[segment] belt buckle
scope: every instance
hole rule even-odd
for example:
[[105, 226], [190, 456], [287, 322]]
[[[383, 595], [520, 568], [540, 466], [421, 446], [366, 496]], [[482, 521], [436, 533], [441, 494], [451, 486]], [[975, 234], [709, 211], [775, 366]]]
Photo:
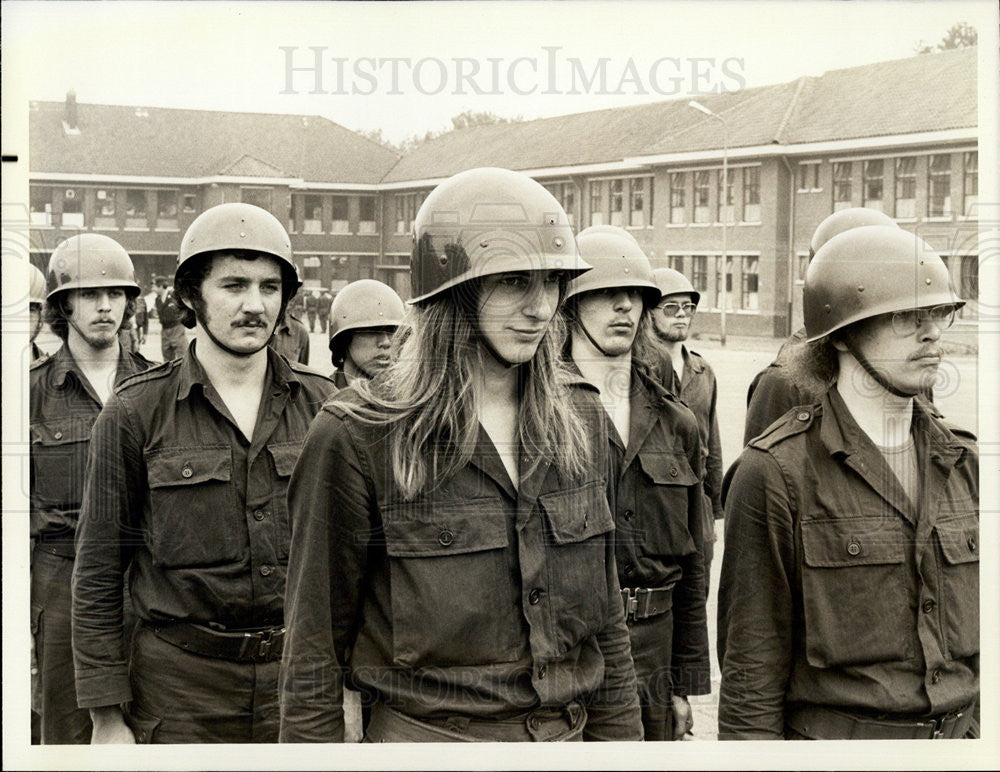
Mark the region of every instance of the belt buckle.
[[627, 622], [631, 618], [636, 619], [638, 605], [637, 588], [625, 588], [622, 590], [625, 603], [625, 618]]
[[283, 632], [283, 629], [278, 629], [273, 628], [255, 633], [245, 633], [249, 644], [256, 639], [256, 650], [253, 656], [254, 660], [267, 661], [271, 654], [274, 647], [276, 638], [279, 633]]
[[944, 728], [946, 723], [957, 724], [963, 714], [962, 710], [957, 712], [944, 714], [932, 720], [932, 732], [931, 739], [942, 739], [945, 737]]

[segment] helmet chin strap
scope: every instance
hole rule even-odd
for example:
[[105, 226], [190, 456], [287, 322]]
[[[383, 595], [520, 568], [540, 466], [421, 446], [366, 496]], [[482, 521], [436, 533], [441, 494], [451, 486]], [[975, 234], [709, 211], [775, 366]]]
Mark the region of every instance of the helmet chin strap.
[[582, 321], [578, 319], [577, 324], [580, 329], [591, 343], [600, 353], [606, 357], [610, 357], [615, 356], [608, 352], [605, 348], [601, 346], [591, 334]]
[[920, 393], [919, 389], [910, 392], [901, 390], [890, 382], [886, 377], [883, 371], [876, 368], [860, 351], [851, 341], [845, 341], [848, 350], [865, 371], [884, 389], [894, 395], [903, 398], [911, 398]]

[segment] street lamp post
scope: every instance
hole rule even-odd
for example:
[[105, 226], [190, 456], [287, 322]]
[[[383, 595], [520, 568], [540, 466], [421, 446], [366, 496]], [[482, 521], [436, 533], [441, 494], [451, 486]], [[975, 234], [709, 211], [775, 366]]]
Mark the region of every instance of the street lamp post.
[[690, 100], [688, 106], [706, 115], [719, 121], [722, 126], [723, 140], [722, 192], [721, 197], [724, 203], [720, 203], [720, 211], [724, 211], [722, 219], [722, 248], [719, 295], [720, 299], [720, 341], [722, 346], [726, 346], [726, 310], [728, 299], [727, 289], [728, 275], [727, 234], [730, 215], [729, 206], [728, 167], [728, 125], [724, 118], [695, 100]]

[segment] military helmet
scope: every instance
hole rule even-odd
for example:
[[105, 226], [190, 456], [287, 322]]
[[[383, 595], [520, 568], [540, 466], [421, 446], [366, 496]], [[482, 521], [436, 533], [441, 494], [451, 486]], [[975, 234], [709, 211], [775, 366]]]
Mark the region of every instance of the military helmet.
[[29, 303], [32, 304], [36, 303], [40, 304], [45, 302], [47, 293], [46, 288], [46, 280], [44, 274], [33, 264], [25, 260], [26, 270], [28, 274]]
[[814, 256], [825, 243], [835, 236], [843, 232], [854, 228], [875, 225], [898, 227], [891, 217], [874, 209], [863, 207], [854, 207], [836, 211], [824, 219], [815, 230], [811, 240], [810, 249], [810, 257]]
[[128, 253], [119, 243], [107, 236], [93, 233], [84, 233], [70, 237], [59, 244], [53, 252], [49, 261], [47, 275], [47, 300], [63, 290], [111, 287], [122, 287], [131, 296], [138, 296], [140, 289], [135, 279], [134, 266]]
[[640, 288], [646, 306], [652, 306], [659, 302], [661, 294], [653, 279], [653, 271], [648, 259], [636, 240], [623, 229], [612, 226], [594, 226], [580, 232], [576, 238], [581, 257], [594, 268], [572, 280], [567, 291], [567, 299], [590, 291], [614, 288]]
[[200, 214], [190, 225], [184, 235], [179, 252], [175, 277], [182, 272], [194, 257], [216, 251], [235, 250], [260, 252], [276, 258], [283, 269], [284, 278], [283, 287], [286, 302], [302, 285], [293, 259], [290, 239], [285, 229], [276, 217], [262, 208], [246, 203], [225, 203], [210, 208]]
[[700, 300], [700, 293], [694, 289], [689, 279], [682, 272], [666, 267], [653, 270], [654, 281], [660, 292], [660, 300], [670, 295], [683, 293], [691, 295], [694, 303], [698, 304]]
[[521, 173], [499, 168], [476, 168], [456, 174], [436, 187], [423, 202], [414, 220], [411, 262], [411, 278], [414, 296], [409, 302], [417, 305], [471, 280], [507, 272], [555, 270], [564, 271], [571, 277], [590, 268], [580, 258], [567, 216], [558, 201], [538, 182]]
[[836, 235], [823, 245], [807, 267], [803, 292], [803, 309], [807, 340], [813, 341], [860, 320], [898, 311], [948, 304], [960, 307], [966, 304], [954, 292], [946, 264], [930, 245], [911, 233], [895, 226], [875, 226], [856, 227]]
[[330, 318], [330, 350], [333, 351], [346, 340], [344, 333], [357, 330], [387, 327], [397, 327], [403, 323], [405, 312], [405, 306], [401, 298], [391, 287], [377, 280], [363, 279], [350, 283], [338, 292], [331, 305]]

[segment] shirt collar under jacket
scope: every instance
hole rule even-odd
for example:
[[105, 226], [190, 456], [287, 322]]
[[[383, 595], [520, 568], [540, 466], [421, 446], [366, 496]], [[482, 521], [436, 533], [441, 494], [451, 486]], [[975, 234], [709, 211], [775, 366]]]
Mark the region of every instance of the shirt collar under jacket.
[[[64, 342], [52, 357], [52, 367], [50, 377], [52, 385], [58, 388], [64, 388], [67, 377], [71, 374], [81, 385], [88, 384], [69, 348], [68, 343]], [[128, 375], [140, 372], [139, 368], [134, 365], [133, 361], [117, 340], [119, 356], [117, 368], [116, 383]]]
[[[189, 347], [187, 355], [182, 357], [179, 369], [177, 401], [182, 401], [187, 399], [193, 386], [197, 385], [202, 388], [211, 381], [196, 356], [196, 341], [192, 341]], [[285, 390], [290, 390], [293, 400], [301, 387], [301, 382], [286, 361], [271, 347], [265, 347], [268, 360], [266, 381]]]

